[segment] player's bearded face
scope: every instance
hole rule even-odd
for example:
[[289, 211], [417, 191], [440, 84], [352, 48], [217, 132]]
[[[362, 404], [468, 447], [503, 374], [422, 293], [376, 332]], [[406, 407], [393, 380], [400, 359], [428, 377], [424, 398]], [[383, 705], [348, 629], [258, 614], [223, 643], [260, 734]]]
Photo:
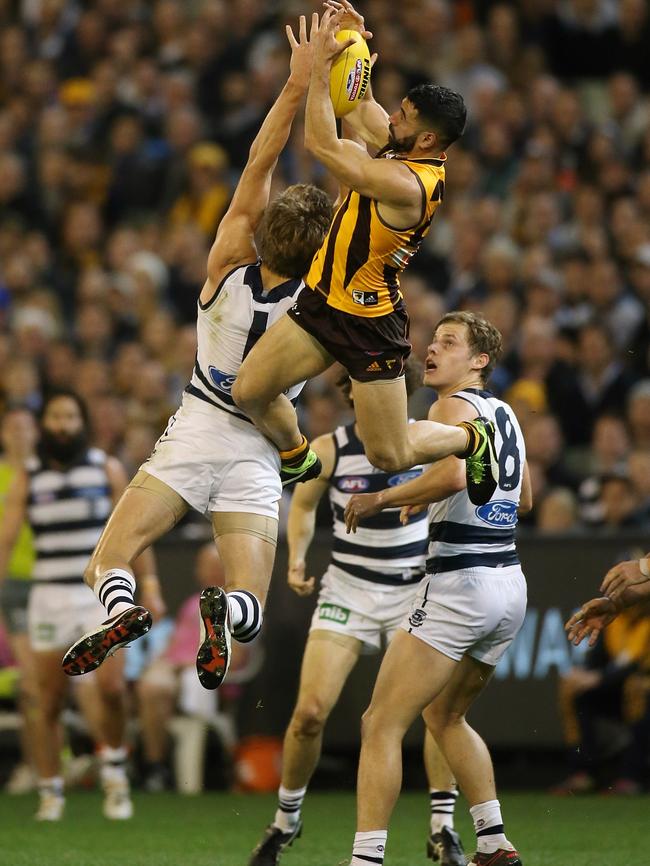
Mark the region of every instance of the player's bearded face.
[[87, 445], [87, 435], [85, 429], [72, 432], [58, 430], [54, 430], [44, 427], [41, 434], [40, 446], [47, 456], [50, 458], [63, 463], [68, 463], [72, 461], [84, 451]]
[[393, 124], [389, 122], [389, 131], [388, 142], [390, 149], [398, 153], [405, 153], [411, 151], [415, 145], [418, 135], [418, 133], [400, 138], [395, 136]]

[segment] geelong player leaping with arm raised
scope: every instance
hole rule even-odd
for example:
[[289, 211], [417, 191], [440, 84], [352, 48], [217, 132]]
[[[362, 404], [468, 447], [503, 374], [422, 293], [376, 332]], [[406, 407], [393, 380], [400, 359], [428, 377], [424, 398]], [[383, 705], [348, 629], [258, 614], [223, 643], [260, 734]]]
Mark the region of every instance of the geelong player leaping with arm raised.
[[[62, 665], [70, 676], [94, 670], [112, 652], [149, 630], [151, 618], [147, 609], [134, 606], [133, 562], [139, 554], [176, 525], [191, 506], [211, 519], [225, 573], [226, 593], [218, 588], [203, 590], [200, 613], [205, 632], [197, 657], [198, 676], [206, 688], [217, 688], [227, 672], [231, 636], [244, 643], [253, 639], [261, 628], [262, 614], [274, 561], [281, 490], [278, 453], [232, 400], [231, 387], [242, 361], [267, 328], [291, 306], [303, 285], [302, 277], [325, 235], [331, 219], [331, 204], [324, 192], [306, 184], [290, 187], [268, 206], [272, 172], [289, 136], [292, 122], [304, 96], [311, 69], [312, 52], [304, 16], [300, 18], [299, 41], [287, 27], [291, 51], [291, 75], [257, 135], [230, 206], [221, 223], [208, 258], [206, 280], [197, 304], [197, 361], [182, 402], [150, 456], [137, 473], [117, 505], [92, 555], [84, 577], [106, 609], [107, 620], [74, 644], [66, 654]], [[289, 390], [288, 399], [297, 399], [301, 383]], [[258, 229], [261, 260], [253, 239]]]
[[375, 101], [369, 101], [346, 117], [367, 143], [380, 149], [379, 158], [372, 159], [362, 146], [338, 138], [328, 85], [332, 62], [346, 45], [334, 37], [343, 24], [365, 32], [363, 21], [348, 3], [345, 8], [327, 8], [313, 37], [314, 59], [306, 108], [305, 145], [350, 192], [336, 212], [329, 233], [315, 257], [306, 278], [306, 286], [287, 315], [261, 339], [242, 366], [232, 392], [236, 402], [280, 449], [284, 482], [318, 476], [319, 464], [298, 426], [296, 413], [283, 393], [297, 381], [317, 375], [338, 359], [352, 378], [357, 421], [368, 459], [381, 470], [394, 471], [449, 456], [475, 457], [468, 462], [470, 495], [478, 502], [486, 502], [494, 488], [487, 429], [479, 420], [453, 427], [426, 421], [408, 425], [403, 366], [410, 351], [408, 318], [399, 287], [399, 277], [428, 231], [435, 211], [443, 199], [446, 155], [444, 150], [461, 135], [467, 114], [461, 95], [442, 87], [424, 85], [411, 90], [391, 117]]

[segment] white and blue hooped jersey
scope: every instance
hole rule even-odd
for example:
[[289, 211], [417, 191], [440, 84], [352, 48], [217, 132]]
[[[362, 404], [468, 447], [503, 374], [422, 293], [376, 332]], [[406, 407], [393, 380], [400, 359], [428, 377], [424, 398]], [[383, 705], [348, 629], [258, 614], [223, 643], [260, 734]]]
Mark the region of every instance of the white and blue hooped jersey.
[[526, 456], [524, 439], [513, 409], [487, 391], [476, 389], [466, 389], [453, 395], [470, 403], [479, 415], [493, 421], [495, 428], [495, 446], [499, 468], [499, 484], [490, 501], [477, 507], [470, 500], [465, 489], [442, 501], [429, 505], [429, 547], [426, 572], [430, 574], [468, 568], [501, 567], [519, 563], [515, 542], [517, 515]]
[[427, 546], [427, 515], [424, 511], [411, 518], [406, 526], [402, 526], [399, 520], [400, 508], [387, 509], [376, 516], [361, 520], [355, 534], [347, 534], [343, 517], [346, 505], [352, 494], [374, 492], [403, 483], [422, 474], [421, 465], [403, 473], [386, 473], [372, 466], [365, 454], [363, 446], [354, 429], [354, 424], [338, 427], [334, 432], [336, 462], [330, 479], [329, 496], [333, 514], [334, 538], [330, 571], [342, 578], [362, 580], [389, 586], [401, 586], [418, 583], [423, 578]]
[[106, 468], [107, 456], [101, 449], [90, 448], [72, 465], [62, 469], [55, 469], [45, 465], [37, 456], [27, 462], [28, 480], [27, 516], [34, 535], [37, 558], [33, 573], [35, 583], [83, 583], [83, 574], [112, 509], [112, 493]]
[[[281, 317], [294, 303], [305, 283], [300, 279], [290, 279], [268, 292], [264, 292], [261, 276], [261, 262], [240, 266], [232, 271], [223, 279], [214, 296], [206, 305], [198, 304], [197, 327], [197, 356], [191, 379], [185, 391], [245, 421], [252, 422], [236, 405], [232, 397], [231, 390], [242, 362], [265, 331]], [[287, 395], [294, 404], [305, 383], [300, 383], [289, 390]]]

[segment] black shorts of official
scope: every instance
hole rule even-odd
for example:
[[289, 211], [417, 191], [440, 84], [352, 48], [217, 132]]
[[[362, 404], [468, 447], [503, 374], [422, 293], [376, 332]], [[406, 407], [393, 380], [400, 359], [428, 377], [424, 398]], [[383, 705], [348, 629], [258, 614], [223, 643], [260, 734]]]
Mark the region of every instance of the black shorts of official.
[[333, 358], [344, 366], [352, 379], [362, 382], [394, 379], [403, 375], [405, 363], [411, 352], [411, 345], [409, 341], [409, 318], [403, 303], [391, 314], [377, 317], [357, 316], [343, 312], [327, 304], [325, 295], [306, 286], [299, 294], [295, 304], [288, 311], [289, 316], [318, 342]]

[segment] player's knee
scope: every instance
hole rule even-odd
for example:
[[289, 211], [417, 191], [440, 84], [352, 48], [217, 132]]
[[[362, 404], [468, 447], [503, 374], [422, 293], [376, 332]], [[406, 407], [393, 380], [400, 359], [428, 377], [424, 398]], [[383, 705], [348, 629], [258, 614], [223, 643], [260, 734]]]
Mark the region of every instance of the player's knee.
[[432, 707], [427, 710], [425, 717], [425, 722], [432, 735], [436, 738], [440, 737], [446, 729], [458, 724], [462, 724], [465, 719], [464, 713], [458, 712], [448, 707], [441, 706], [437, 707]]
[[292, 719], [291, 726], [295, 736], [301, 739], [305, 738], [309, 739], [319, 735], [323, 729], [327, 718], [327, 714], [325, 709], [321, 702], [316, 698], [312, 698], [299, 704], [294, 712]]
[[250, 411], [255, 408], [257, 400], [257, 396], [254, 389], [251, 377], [241, 370], [232, 386], [231, 394], [233, 399], [238, 407], [245, 411]]
[[363, 714], [361, 720], [361, 737], [363, 741], [367, 741], [377, 735], [381, 730], [380, 720], [378, 715], [371, 705]]
[[408, 462], [405, 457], [389, 447], [379, 445], [376, 447], [366, 446], [366, 454], [371, 464], [377, 468], [385, 472], [390, 472], [399, 471], [408, 467]]

